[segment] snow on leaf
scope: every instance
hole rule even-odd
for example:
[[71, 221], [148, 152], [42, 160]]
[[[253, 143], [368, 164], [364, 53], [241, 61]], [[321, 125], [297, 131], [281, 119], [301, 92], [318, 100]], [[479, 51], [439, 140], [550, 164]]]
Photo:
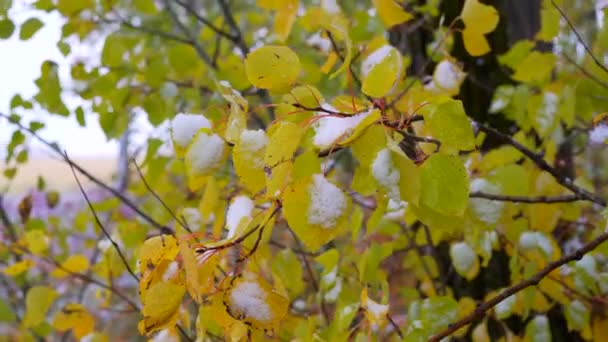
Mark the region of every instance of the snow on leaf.
[[314, 225], [319, 225], [324, 228], [329, 229], [334, 228], [338, 219], [343, 213], [346, 207], [346, 197], [342, 191], [320, 174], [317, 174], [312, 177], [312, 183], [309, 189], [310, 197], [310, 204], [308, 208], [308, 223]]
[[589, 135], [589, 139], [591, 143], [598, 144], [606, 144], [608, 139], [608, 125], [603, 124], [599, 124], [601, 125], [598, 125], [590, 131]]
[[185, 150], [192, 141], [200, 129], [206, 128], [207, 129], [211, 129], [211, 123], [204, 115], [181, 113], [176, 115], [171, 122], [171, 135], [175, 149], [176, 154], [178, 157], [183, 156]]
[[254, 202], [248, 197], [244, 195], [239, 195], [234, 198], [228, 208], [226, 219], [226, 227], [228, 228], [227, 239], [230, 239], [240, 234], [251, 220], [251, 214], [254, 207]]
[[434, 93], [444, 93], [449, 96], [457, 95], [460, 91], [460, 87], [467, 75], [462, 70], [455, 62], [448, 58], [444, 59], [436, 65], [431, 82], [424, 86], [426, 89]]
[[369, 298], [367, 288], [364, 288], [361, 294], [361, 307], [365, 310], [365, 314], [367, 319], [372, 325], [372, 327], [379, 328], [383, 327], [387, 322], [387, 316], [389, 309], [389, 304], [380, 304]]
[[376, 157], [373, 162], [371, 168], [373, 176], [381, 187], [389, 196], [394, 201], [400, 202], [400, 173], [392, 159], [391, 150], [386, 147], [378, 152]]
[[178, 317], [179, 309], [181, 305], [182, 298], [186, 290], [184, 286], [170, 282], [160, 282], [153, 285], [145, 294], [144, 298], [142, 299], [143, 305], [142, 313], [144, 317], [138, 324], [138, 330], [143, 335], [148, 335], [155, 331], [174, 326]]
[[391, 45], [384, 45], [374, 51], [363, 61], [362, 68], [362, 74], [363, 78], [362, 91], [366, 94], [375, 97], [383, 97], [389, 93], [400, 79], [403, 71], [403, 63], [399, 51]]
[[242, 275], [235, 277], [230, 280], [230, 288], [224, 293], [224, 302], [228, 313], [234, 318], [242, 321], [259, 329], [266, 329], [271, 328], [282, 320], [287, 313], [289, 299], [278, 293], [270, 284], [260, 277], [251, 272], [247, 272]]
[[242, 131], [241, 135], [232, 152], [234, 165], [235, 170], [241, 181], [252, 193], [256, 193], [262, 190], [265, 184], [264, 159], [265, 150], [268, 140], [264, 131], [260, 130], [246, 130]]
[[[496, 201], [480, 198], [469, 198], [469, 204], [472, 211], [482, 222], [489, 224], [496, 224], [502, 216], [503, 211], [505, 206], [505, 202]], [[477, 192], [479, 191], [491, 194], [501, 194], [501, 187], [483, 178], [476, 178], [470, 182], [470, 192]]]
[[185, 161], [189, 185], [191, 189], [197, 189], [203, 184], [208, 176], [219, 167], [224, 157], [225, 151], [225, 142], [216, 134], [210, 135], [201, 131], [196, 136], [193, 141], [189, 146], [185, 156]]
[[[369, 117], [375, 118], [380, 113], [376, 110], [370, 110], [350, 116], [344, 117], [333, 116], [322, 113], [317, 114], [325, 116], [316, 121], [314, 124], [315, 134], [312, 142], [318, 147], [322, 149], [327, 149], [348, 139], [352, 133], [356, 130], [357, 126], [365, 121], [369, 127], [370, 122], [365, 120]], [[321, 107], [331, 110], [335, 110], [330, 106], [325, 104]]]
[[457, 273], [468, 280], [474, 279], [477, 275], [480, 269], [479, 264], [479, 259], [471, 247], [465, 242], [457, 242], [450, 245], [450, 258], [451, 256], [453, 266]]

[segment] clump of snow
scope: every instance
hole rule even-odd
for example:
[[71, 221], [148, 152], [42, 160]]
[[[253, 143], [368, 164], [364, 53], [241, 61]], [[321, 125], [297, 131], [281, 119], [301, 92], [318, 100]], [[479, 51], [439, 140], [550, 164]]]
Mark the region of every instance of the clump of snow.
[[306, 41], [307, 44], [314, 48], [316, 48], [323, 52], [329, 52], [332, 47], [331, 42], [328, 38], [325, 38], [321, 36], [320, 32], [318, 32], [313, 35], [309, 37]]
[[390, 197], [387, 206], [386, 213], [384, 216], [385, 219], [398, 221], [402, 219], [405, 214], [408, 204], [404, 201], [396, 201], [391, 198]]
[[475, 261], [477, 256], [471, 247], [467, 243], [463, 242], [453, 243], [450, 247], [450, 255], [452, 259], [452, 262], [456, 270], [460, 273], [467, 273], [475, 265]]
[[576, 266], [585, 270], [585, 272], [592, 276], [596, 276], [597, 272], [597, 264], [595, 258], [592, 256], [587, 254], [583, 256], [580, 260], [576, 262]]
[[232, 289], [230, 297], [232, 306], [235, 308], [246, 317], [254, 319], [258, 321], [267, 322], [272, 320], [272, 312], [268, 303], [266, 302], [267, 294], [256, 281], [241, 281]]
[[590, 131], [589, 138], [590, 141], [595, 144], [604, 144], [608, 138], [608, 125], [599, 124], [601, 125], [597, 125], [594, 129]]
[[247, 222], [251, 220], [251, 213], [254, 207], [254, 202], [248, 197], [244, 195], [239, 195], [234, 198], [228, 209], [226, 219], [226, 225], [228, 229], [227, 238], [231, 238], [235, 235], [240, 224], [244, 218]]
[[[264, 149], [268, 143], [268, 139], [263, 129], [257, 130], [245, 130], [240, 134], [239, 148], [243, 150], [252, 154], [258, 153]], [[262, 168], [264, 165], [263, 158], [252, 158], [252, 163], [253, 161], [255, 167]]]
[[171, 123], [171, 132], [175, 144], [183, 148], [187, 147], [200, 129], [205, 128], [211, 129], [211, 122], [207, 118], [202, 115], [194, 114], [186, 114], [180, 113], [174, 117]]
[[314, 225], [319, 225], [324, 228], [329, 229], [334, 227], [338, 219], [342, 214], [346, 207], [346, 198], [342, 190], [330, 182], [322, 175], [317, 174], [313, 178], [312, 182], [309, 187], [310, 199], [310, 204], [308, 210], [308, 223]]
[[539, 248], [547, 257], [551, 256], [553, 252], [553, 247], [550, 241], [546, 236], [539, 232], [525, 232], [520, 235], [519, 244], [520, 248], [526, 250], [530, 250], [535, 248]]
[[400, 201], [400, 188], [399, 190], [400, 173], [398, 168], [394, 164], [391, 157], [391, 152], [387, 147], [378, 152], [372, 164], [372, 173], [377, 182], [386, 190], [391, 200], [398, 202]]
[[185, 222], [188, 227], [189, 228], [195, 231], [198, 231], [202, 225], [202, 218], [200, 212], [197, 208], [188, 207], [183, 209], [181, 214]]
[[373, 51], [363, 62], [361, 67], [362, 77], [366, 77], [371, 70], [372, 70], [374, 66], [382, 62], [394, 49], [391, 45], [384, 45], [383, 46]]
[[[505, 202], [488, 200], [483, 198], [470, 198], [470, 206], [472, 210], [483, 223], [494, 224], [501, 218], [505, 204]], [[482, 192], [492, 194], [499, 194], [501, 191], [500, 187], [482, 178], [477, 178], [471, 181], [470, 188], [470, 192]]]
[[207, 173], [217, 166], [217, 164], [221, 161], [224, 151], [224, 141], [216, 134], [209, 135], [205, 133], [199, 133], [192, 143], [186, 154], [186, 161], [190, 164], [192, 169], [197, 173]]
[[[315, 122], [314, 127], [316, 133], [313, 140], [316, 147], [323, 148], [329, 148], [343, 138], [349, 135], [361, 121], [365, 119], [372, 111], [372, 110], [346, 117], [326, 116], [319, 119]], [[324, 105], [323, 108], [333, 110], [330, 106]], [[321, 113], [318, 115], [328, 115], [325, 113]]]
[[499, 319], [505, 319], [509, 317], [511, 315], [513, 308], [517, 301], [517, 297], [515, 296], [509, 296], [502, 301], [497, 304], [494, 308], [494, 311], [496, 315]]
[[367, 303], [366, 304], [366, 310], [373, 315], [376, 319], [380, 319], [386, 315], [388, 313], [389, 307], [388, 305], [384, 305], [368, 299]]
[[432, 82], [426, 85], [425, 88], [430, 91], [437, 92], [448, 90], [453, 90], [459, 88], [466, 75], [455, 63], [447, 59], [445, 59], [438, 63], [434, 72]]

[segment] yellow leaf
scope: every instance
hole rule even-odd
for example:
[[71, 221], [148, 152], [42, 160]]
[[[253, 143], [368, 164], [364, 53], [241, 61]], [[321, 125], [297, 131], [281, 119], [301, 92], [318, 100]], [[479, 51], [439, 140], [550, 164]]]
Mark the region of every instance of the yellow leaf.
[[592, 324], [593, 326], [593, 340], [596, 341], [608, 341], [608, 318], [595, 317]]
[[367, 288], [364, 288], [360, 296], [361, 306], [365, 311], [366, 319], [371, 323], [374, 328], [381, 328], [385, 326], [388, 321], [387, 316], [389, 309], [389, 304], [380, 304], [372, 300], [368, 297], [368, 293]]
[[28, 249], [35, 255], [41, 255], [48, 250], [49, 244], [49, 237], [45, 234], [43, 230], [39, 229], [31, 230], [25, 232], [25, 239]]
[[280, 163], [290, 161], [299, 145], [302, 136], [304, 132], [302, 128], [296, 124], [289, 122], [277, 122], [267, 130], [270, 137], [266, 150], [264, 158], [265, 164], [270, 167], [274, 167]]
[[384, 45], [371, 53], [364, 61], [362, 65], [362, 72], [363, 78], [362, 91], [366, 94], [375, 97], [382, 97], [389, 93], [400, 79], [402, 75], [403, 68], [401, 56], [398, 50], [390, 45]]
[[228, 141], [232, 143], [236, 143], [242, 131], [246, 128], [247, 122], [246, 113], [248, 110], [248, 101], [236, 90], [232, 86], [228, 81], [218, 81], [216, 84], [218, 90], [226, 100], [230, 103], [228, 120], [226, 125], [225, 138]]
[[328, 56], [327, 60], [326, 61], [321, 67], [321, 72], [325, 74], [329, 73], [337, 61], [339, 57], [333, 50]]
[[34, 265], [34, 264], [33, 260], [29, 259], [24, 259], [9, 266], [4, 268], [2, 271], [5, 274], [9, 276], [16, 276], [26, 271], [32, 266]]
[[159, 235], [146, 240], [140, 249], [137, 264], [138, 269], [142, 274], [140, 281], [140, 294], [142, 299], [146, 297], [146, 292], [154, 283], [158, 283], [163, 277], [163, 275], [167, 268], [172, 263], [179, 251], [177, 242], [173, 236], [169, 235]]
[[285, 92], [296, 80], [300, 71], [300, 62], [298, 56], [289, 48], [285, 46], [268, 45], [259, 48], [248, 54], [245, 63], [245, 67], [248, 80], [255, 86], [259, 88], [272, 90], [278, 92]]
[[139, 322], [138, 327], [140, 333], [147, 335], [153, 332], [167, 327], [171, 327], [175, 325], [178, 315], [183, 296], [186, 290], [184, 286], [169, 282], [159, 282], [151, 287], [146, 293], [143, 301], [144, 305], [142, 311], [144, 318]]
[[226, 311], [234, 318], [259, 329], [269, 329], [276, 325], [284, 318], [287, 313], [289, 301], [285, 296], [279, 293], [268, 283], [263, 279], [252, 272], [247, 272], [242, 275], [230, 279], [230, 287], [224, 294], [224, 302], [226, 306]]
[[340, 68], [330, 75], [330, 79], [332, 79], [349, 68], [351, 62], [352, 56], [352, 42], [348, 34], [349, 30], [349, 22], [344, 16], [340, 15], [336, 15], [332, 17], [331, 21], [322, 23], [325, 29], [330, 31], [335, 39], [338, 41], [343, 41], [346, 47], [346, 52], [343, 63]]
[[480, 3], [479, 0], [466, 0], [462, 10], [461, 17], [466, 27], [469, 28], [479, 34], [484, 34], [492, 32], [496, 27], [499, 20], [499, 16], [497, 11], [494, 7]]
[[76, 273], [80, 273], [87, 270], [89, 267], [89, 260], [83, 255], [75, 255], [68, 257], [61, 265], [61, 267], [57, 267], [51, 274], [53, 276], [57, 278], [62, 278], [68, 276], [69, 272]]
[[293, 167], [293, 162], [287, 161], [278, 164], [272, 168], [270, 173], [267, 177], [266, 184], [266, 194], [268, 198], [275, 198], [281, 195], [291, 181], [291, 175]]
[[393, 0], [373, 0], [373, 3], [377, 11], [378, 15], [387, 29], [391, 27], [402, 23], [410, 20], [414, 17], [402, 8], [397, 1]]
[[264, 161], [265, 149], [268, 143], [268, 139], [265, 134], [264, 130], [246, 130], [242, 131], [241, 135], [232, 152], [234, 166], [235, 170], [241, 181], [250, 192], [255, 193], [260, 191], [264, 188], [265, 182]]
[[85, 307], [80, 304], [75, 303], [71, 303], [66, 305], [59, 311], [56, 314], [53, 321], [53, 326], [56, 330], [61, 331], [72, 330], [74, 335], [78, 340], [89, 334], [93, 329], [95, 324], [95, 320], [85, 308]]
[[284, 42], [288, 37], [291, 31], [294, 22], [296, 18], [298, 7], [298, 0], [285, 0], [282, 7], [275, 13], [274, 24], [274, 28], [278, 38], [279, 38], [279, 41]]
[[183, 267], [185, 271], [186, 277], [186, 287], [190, 295], [194, 300], [196, 302], [200, 304], [201, 302], [201, 296], [202, 294], [199, 276], [199, 267], [194, 250], [190, 246], [189, 241], [180, 241], [178, 245], [179, 247], [179, 254], [181, 255]]
[[220, 193], [220, 188], [217, 180], [213, 177], [209, 177], [209, 178], [206, 184], [204, 193], [202, 198], [199, 204], [199, 208], [201, 215], [204, 220], [208, 220], [216, 207], [219, 199]]
[[480, 56], [492, 51], [487, 40], [484, 35], [479, 33], [473, 29], [469, 27], [465, 27], [462, 32], [464, 44], [467, 51], [471, 56]]
[[29, 328], [35, 327], [45, 321], [47, 312], [50, 307], [59, 294], [53, 289], [46, 286], [34, 286], [28, 290], [25, 300], [25, 314], [23, 320], [24, 327]]

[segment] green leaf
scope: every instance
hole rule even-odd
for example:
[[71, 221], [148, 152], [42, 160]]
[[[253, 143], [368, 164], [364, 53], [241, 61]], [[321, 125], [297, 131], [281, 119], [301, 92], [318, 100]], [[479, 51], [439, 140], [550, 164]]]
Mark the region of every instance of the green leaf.
[[394, 86], [401, 78], [403, 70], [403, 64], [400, 52], [395, 48], [390, 45], [384, 45], [371, 53], [364, 61], [362, 65], [362, 73], [364, 78], [362, 85], [362, 92], [373, 97], [383, 97], [392, 90]]
[[46, 317], [47, 312], [58, 295], [54, 289], [46, 286], [35, 286], [30, 288], [26, 295], [25, 304], [26, 305], [25, 314], [23, 318], [23, 325], [28, 328], [35, 327], [44, 322]]
[[560, 20], [561, 18], [559, 12], [552, 6], [548, 8], [543, 8], [541, 11], [541, 30], [537, 33], [536, 38], [537, 39], [550, 42], [559, 32], [560, 26]]
[[469, 186], [468, 177], [466, 170], [462, 162], [458, 156], [454, 156], [441, 154], [434, 154], [425, 161], [421, 168], [421, 195], [420, 200], [421, 204], [433, 209], [440, 213], [451, 216], [461, 216], [467, 207]]
[[71, 51], [71, 46], [67, 43], [63, 41], [59, 41], [57, 44], [57, 47], [64, 57], [68, 56]]
[[85, 127], [86, 125], [84, 111], [81, 106], [78, 106], [76, 110], [75, 109], [76, 118], [78, 123], [81, 127]]
[[15, 314], [10, 307], [3, 298], [0, 298], [0, 322], [14, 322], [16, 318]]
[[548, 318], [544, 315], [538, 315], [531, 320], [526, 327], [525, 332], [525, 337], [526, 341], [535, 342], [543, 342], [552, 340], [551, 334], [551, 330], [549, 324]]
[[19, 36], [20, 40], [28, 40], [40, 29], [44, 26], [44, 24], [40, 19], [36, 18], [29, 18], [21, 25], [20, 32]]
[[453, 100], [451, 99], [443, 103], [429, 106], [428, 110], [424, 111], [425, 122], [431, 135], [441, 142], [441, 150], [447, 153], [455, 154], [461, 151], [474, 149], [475, 145], [475, 140], [471, 124], [464, 110], [463, 103], [459, 100]]
[[77, 1], [69, 0], [59, 0], [57, 3], [57, 10], [62, 14], [69, 17], [78, 13], [83, 10], [93, 8], [95, 4], [95, 0], [81, 0]]
[[566, 307], [565, 314], [569, 330], [581, 330], [589, 325], [591, 313], [591, 309], [587, 308], [580, 300], [575, 300]]
[[9, 19], [2, 19], [4, 20], [0, 20], [0, 39], [7, 39], [11, 37], [15, 29], [15, 26], [13, 22]]
[[515, 67], [515, 73], [511, 76], [514, 80], [528, 83], [544, 81], [548, 79], [555, 65], [557, 58], [553, 53], [541, 53], [537, 51], [533, 51], [520, 63]]

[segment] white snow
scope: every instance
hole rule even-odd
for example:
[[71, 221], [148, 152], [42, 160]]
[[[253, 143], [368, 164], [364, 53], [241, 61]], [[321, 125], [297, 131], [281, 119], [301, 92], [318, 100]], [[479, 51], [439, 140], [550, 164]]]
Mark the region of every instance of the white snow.
[[608, 138], [608, 125], [600, 124], [601, 125], [597, 125], [594, 129], [592, 129], [589, 135], [589, 139], [592, 143], [597, 144], [604, 144]]
[[388, 313], [389, 307], [390, 306], [386, 305], [380, 304], [372, 300], [368, 299], [366, 305], [366, 310], [372, 314], [376, 319], [379, 319], [383, 317]]
[[331, 42], [328, 38], [325, 38], [321, 36], [320, 32], [318, 32], [313, 35], [309, 37], [306, 41], [307, 44], [314, 48], [316, 48], [325, 53], [330, 51], [332, 47]]
[[594, 277], [597, 275], [597, 264], [595, 258], [592, 256], [587, 254], [583, 256], [580, 260], [576, 262], [576, 266], [581, 268], [585, 270], [586, 273]]
[[244, 130], [241, 134], [240, 139], [241, 145], [243, 145], [250, 151], [258, 151], [262, 149], [266, 146], [268, 142], [268, 138], [267, 138], [264, 130], [261, 129], [257, 130]]
[[337, 300], [338, 297], [342, 290], [342, 280], [338, 278], [334, 286], [329, 291], [325, 293], [325, 297], [324, 295], [325, 300], [332, 302]]
[[205, 133], [200, 133], [195, 138], [185, 156], [187, 163], [190, 163], [192, 169], [197, 173], [203, 174], [212, 170], [221, 161], [224, 150], [224, 142], [218, 134], [209, 135]]
[[171, 131], [174, 142], [180, 147], [184, 148], [188, 146], [199, 130], [203, 128], [211, 128], [211, 122], [207, 118], [202, 115], [196, 114], [186, 114], [180, 113], [174, 117], [171, 123]]
[[197, 208], [188, 207], [183, 209], [181, 215], [187, 226], [194, 231], [198, 231], [202, 225], [202, 218], [200, 212]]
[[361, 67], [362, 77], [366, 77], [368, 73], [372, 70], [374, 66], [382, 62], [395, 48], [389, 45], [383, 45], [383, 46], [373, 51], [363, 62]]
[[400, 201], [400, 191], [399, 187], [400, 175], [399, 169], [396, 168], [392, 160], [390, 149], [384, 148], [378, 152], [372, 164], [372, 173], [378, 184], [382, 186], [389, 196], [391, 200], [398, 202]]
[[340, 8], [336, 0], [322, 0], [322, 7], [327, 13], [332, 14], [338, 13], [340, 12]]
[[239, 195], [234, 198], [228, 209], [226, 219], [226, 225], [228, 229], [227, 238], [232, 238], [236, 233], [240, 223], [244, 218], [247, 222], [251, 220], [250, 216], [254, 206], [254, 202], [248, 197], [244, 195]]
[[550, 241], [546, 236], [539, 232], [528, 232], [524, 232], [520, 235], [519, 244], [520, 248], [527, 250], [538, 248], [548, 257], [552, 256], [553, 251], [553, 247]]
[[272, 320], [272, 313], [271, 309], [266, 301], [267, 295], [257, 282], [241, 281], [232, 289], [230, 297], [232, 305], [240, 312], [242, 312], [245, 316], [263, 322]]
[[427, 84], [425, 88], [430, 91], [439, 92], [446, 90], [450, 90], [458, 88], [466, 76], [457, 65], [448, 59], [443, 59], [436, 67], [433, 76], [433, 81], [429, 84]]
[[[489, 199], [477, 198], [470, 198], [470, 205], [472, 210], [475, 214], [483, 223], [494, 224], [501, 218], [505, 204], [505, 202], [488, 200]], [[491, 194], [499, 194], [501, 191], [500, 187], [482, 178], [476, 178], [471, 181], [470, 186], [470, 192], [477, 192], [479, 191]]]
[[308, 223], [314, 225], [319, 225], [324, 228], [329, 229], [333, 228], [345, 209], [346, 205], [346, 198], [342, 190], [330, 182], [322, 174], [317, 174], [313, 176], [313, 180], [309, 187], [310, 199], [310, 204], [308, 210]]
[[[346, 117], [326, 116], [317, 120], [314, 125], [315, 135], [313, 141], [315, 145], [320, 148], [328, 148], [337, 143], [340, 139], [349, 135], [363, 119], [365, 119], [372, 111], [372, 110]], [[331, 110], [335, 110], [326, 104], [322, 107]], [[328, 115], [325, 113], [320, 113], [317, 115]]]
[[467, 243], [463, 242], [453, 243], [450, 247], [450, 255], [452, 259], [452, 262], [456, 270], [460, 273], [467, 273], [474, 266], [477, 256], [471, 247]]
[[164, 272], [162, 276], [162, 281], [166, 282], [173, 278], [177, 273], [178, 269], [178, 264], [176, 261], [172, 261], [167, 267]]
[[514, 306], [516, 303], [517, 296], [513, 295], [506, 298], [495, 306], [494, 309], [496, 316], [500, 319], [508, 318], [511, 314]]

